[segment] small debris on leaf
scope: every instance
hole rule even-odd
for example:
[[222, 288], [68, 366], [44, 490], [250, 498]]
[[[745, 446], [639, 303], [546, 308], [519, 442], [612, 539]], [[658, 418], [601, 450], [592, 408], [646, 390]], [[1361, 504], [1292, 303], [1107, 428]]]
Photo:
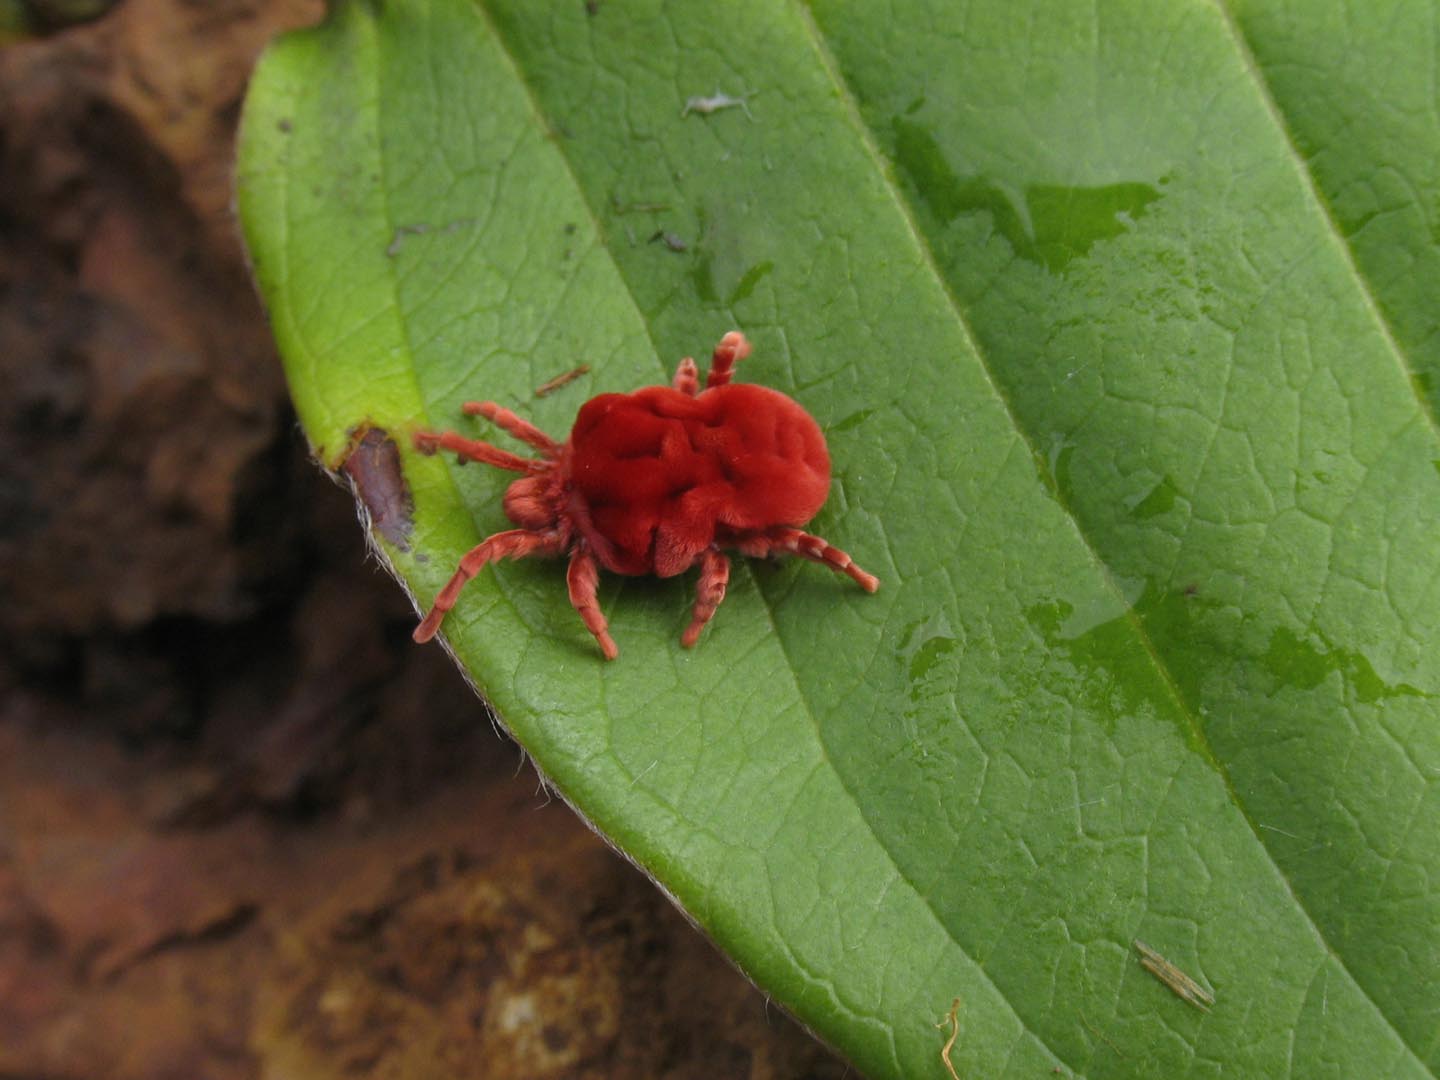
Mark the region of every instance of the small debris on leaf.
[[396, 227], [393, 232], [391, 241], [385, 252], [388, 257], [394, 258], [400, 253], [404, 240], [408, 236], [420, 236], [434, 231], [441, 235], [450, 235], [462, 228], [475, 223], [477, 219], [472, 216], [455, 220], [440, 228], [425, 223], [403, 224]]
[[717, 88], [714, 94], [707, 96], [693, 96], [687, 99], [681, 112], [682, 118], [694, 113], [704, 116], [729, 108], [741, 108], [749, 119], [754, 120], [748, 106], [748, 98], [754, 92], [735, 97], [724, 93]]
[[386, 255], [392, 258], [399, 254], [404, 238], [411, 235], [422, 235], [430, 231], [430, 225], [423, 224], [405, 225], [397, 226], [394, 230], [390, 244], [386, 247]]
[[648, 243], [663, 242], [666, 247], [673, 252], [682, 253], [688, 250], [688, 244], [677, 234], [663, 230], [658, 230], [648, 238]]
[[624, 203], [617, 196], [612, 196], [612, 207], [615, 215], [623, 215], [636, 212], [664, 212], [672, 209], [671, 204], [659, 202], [646, 202]]
[[586, 363], [548, 380], [536, 389], [534, 394], [538, 397], [542, 397], [572, 382], [590, 371], [590, 366]]
[[953, 1080], [960, 1080], [951, 1058], [951, 1052], [958, 1037], [959, 1028], [958, 1011], [961, 1005], [961, 998], [955, 997], [946, 1017], [940, 1022], [935, 1024], [936, 1028], [943, 1031], [948, 1024], [951, 1028], [950, 1035], [941, 1050], [940, 1054], [942, 1062]]
[[1141, 965], [1156, 977], [1181, 999], [1204, 1012], [1208, 1012], [1215, 1001], [1212, 993], [1144, 942], [1136, 939], [1133, 944], [1140, 956]]

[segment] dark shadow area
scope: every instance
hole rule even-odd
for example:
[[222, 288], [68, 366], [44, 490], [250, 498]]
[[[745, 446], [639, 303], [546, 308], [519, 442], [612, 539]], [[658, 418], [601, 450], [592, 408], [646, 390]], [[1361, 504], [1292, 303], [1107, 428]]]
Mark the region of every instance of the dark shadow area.
[[0, 49], [0, 1076], [113, 1080], [292, 1077], [840, 1078], [846, 1069], [763, 1000], [645, 880], [544, 792], [440, 650], [411, 644], [415, 615], [402, 593], [367, 557], [350, 498], [307, 460], [263, 315], [248, 278], [231, 205], [232, 143], [246, 76], [270, 35], [321, 17], [311, 0], [128, 0], [94, 22]]

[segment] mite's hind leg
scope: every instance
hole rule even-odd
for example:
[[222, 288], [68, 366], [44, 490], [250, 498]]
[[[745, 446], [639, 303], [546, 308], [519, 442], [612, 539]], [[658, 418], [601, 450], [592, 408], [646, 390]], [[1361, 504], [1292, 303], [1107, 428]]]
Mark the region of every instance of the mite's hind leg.
[[467, 415], [481, 415], [509, 433], [536, 448], [549, 453], [557, 452], [561, 446], [535, 426], [512, 411], [493, 402], [483, 401], [479, 402], [467, 402], [462, 405], [462, 411]]
[[606, 660], [614, 660], [618, 655], [618, 648], [608, 631], [608, 622], [598, 606], [597, 594], [599, 575], [599, 568], [592, 554], [583, 548], [578, 548], [572, 556], [567, 575], [570, 601], [598, 643]]
[[701, 554], [701, 566], [692, 619], [681, 638], [682, 646], [689, 648], [695, 645], [704, 627], [710, 620], [725, 596], [730, 569], [729, 559], [717, 549], [709, 548]]
[[784, 552], [800, 556], [823, 564], [838, 572], [847, 574], [868, 592], [874, 593], [879, 587], [879, 579], [860, 568], [847, 553], [831, 545], [822, 538], [795, 528], [780, 527], [735, 541], [737, 547], [747, 555], [767, 556]]

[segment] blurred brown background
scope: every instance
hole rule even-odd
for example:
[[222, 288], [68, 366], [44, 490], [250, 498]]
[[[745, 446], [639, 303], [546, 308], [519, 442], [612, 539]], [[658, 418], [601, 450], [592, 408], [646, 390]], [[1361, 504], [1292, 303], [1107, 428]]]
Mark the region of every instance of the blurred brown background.
[[231, 203], [232, 139], [250, 66], [271, 35], [322, 16], [315, 0], [124, 0], [97, 20], [65, 28], [62, 2], [46, 37], [0, 46], [0, 1077], [127, 1080], [349, 1077], [840, 1078], [847, 1070], [766, 1002], [646, 882], [543, 791], [438, 649], [410, 645], [414, 616], [398, 589], [367, 559], [349, 499], [306, 460], [262, 313], [246, 274]]

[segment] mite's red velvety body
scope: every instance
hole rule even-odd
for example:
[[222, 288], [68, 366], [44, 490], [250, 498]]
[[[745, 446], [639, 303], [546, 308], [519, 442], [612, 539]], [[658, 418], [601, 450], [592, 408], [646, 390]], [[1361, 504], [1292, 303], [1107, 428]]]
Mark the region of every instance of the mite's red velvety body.
[[491, 558], [570, 554], [570, 599], [609, 660], [619, 654], [596, 602], [599, 567], [621, 574], [674, 576], [698, 564], [701, 570], [693, 616], [681, 642], [691, 647], [723, 598], [730, 570], [725, 547], [756, 557], [787, 552], [830, 565], [873, 592], [879, 583], [835, 547], [798, 529], [820, 510], [828, 494], [830, 463], [824, 437], [814, 419], [794, 400], [772, 388], [730, 383], [733, 365], [750, 353], [749, 342], [733, 331], [716, 346], [705, 389], [700, 389], [694, 360], [683, 359], [672, 386], [646, 387], [630, 394], [602, 394], [581, 407], [567, 444], [558, 444], [515, 414], [488, 401], [463, 405], [465, 413], [484, 416], [543, 452], [541, 459], [527, 459], [451, 432], [418, 432], [414, 444], [423, 452], [452, 449], [464, 460], [475, 460], [527, 474], [510, 485], [504, 500], [505, 512], [520, 528], [491, 536], [467, 554], [414, 635], [418, 642], [432, 638], [464, 585]]

